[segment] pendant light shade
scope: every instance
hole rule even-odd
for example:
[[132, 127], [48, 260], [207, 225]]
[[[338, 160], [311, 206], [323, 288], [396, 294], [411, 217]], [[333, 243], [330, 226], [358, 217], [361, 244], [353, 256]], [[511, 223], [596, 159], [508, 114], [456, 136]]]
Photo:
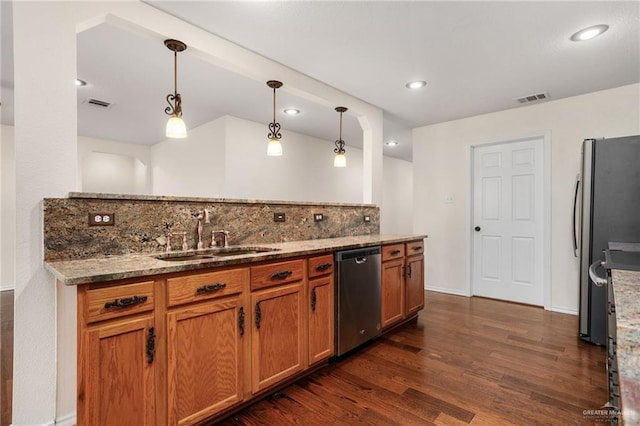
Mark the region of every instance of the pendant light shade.
[[334, 167], [346, 167], [346, 163], [345, 148], [344, 150], [345, 143], [342, 139], [342, 117], [343, 113], [349, 109], [345, 107], [336, 107], [335, 110], [340, 113], [339, 135], [339, 139], [335, 141], [335, 146], [334, 153], [336, 153], [334, 160]]
[[166, 137], [171, 138], [187, 138], [187, 133], [186, 126], [182, 118], [181, 97], [177, 90], [177, 52], [182, 52], [187, 48], [186, 44], [180, 41], [172, 39], [168, 39], [164, 41], [166, 47], [174, 52], [174, 92], [169, 94], [166, 98], [169, 106], [165, 108], [165, 113], [171, 116], [170, 117], [166, 126]]
[[266, 84], [273, 89], [273, 121], [268, 124], [269, 132], [268, 137], [270, 141], [269, 141], [267, 149], [267, 156], [282, 156], [283, 152], [280, 140], [282, 136], [280, 132], [281, 126], [280, 124], [276, 122], [276, 89], [281, 87], [283, 84], [282, 82], [274, 80], [269, 80]]

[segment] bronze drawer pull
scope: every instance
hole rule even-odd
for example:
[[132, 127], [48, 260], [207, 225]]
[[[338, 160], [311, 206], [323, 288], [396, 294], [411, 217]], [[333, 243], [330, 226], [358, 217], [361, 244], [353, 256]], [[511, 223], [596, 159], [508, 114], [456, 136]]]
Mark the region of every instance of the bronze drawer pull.
[[416, 251], [422, 250], [422, 246], [416, 246], [412, 248], [415, 252]]
[[317, 266], [316, 267], [316, 271], [324, 271], [332, 267], [332, 263], [323, 263], [325, 264], [321, 264]]
[[104, 306], [105, 309], [126, 307], [135, 305], [146, 301], [148, 297], [143, 295], [144, 296], [137, 296], [136, 296], [119, 299], [115, 299], [110, 302], [106, 302]]
[[219, 290], [223, 289], [228, 285], [225, 283], [217, 283], [215, 284], [210, 284], [201, 286], [196, 289], [196, 294], [207, 293], [215, 292]]
[[401, 250], [394, 250], [389, 253], [394, 256], [400, 254], [401, 252]]
[[285, 279], [293, 274], [293, 272], [289, 270], [285, 271], [277, 272], [273, 273], [271, 277], [275, 279]]

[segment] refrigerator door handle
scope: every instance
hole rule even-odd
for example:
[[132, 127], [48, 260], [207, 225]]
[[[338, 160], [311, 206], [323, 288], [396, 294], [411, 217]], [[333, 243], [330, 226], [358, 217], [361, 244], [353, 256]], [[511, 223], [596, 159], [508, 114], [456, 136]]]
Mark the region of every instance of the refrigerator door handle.
[[598, 267], [603, 265], [605, 263], [601, 260], [600, 260], [593, 262], [590, 266], [588, 272], [589, 272], [589, 276], [593, 282], [596, 286], [601, 287], [605, 286], [607, 283], [607, 279], [599, 276], [595, 271]]
[[576, 178], [574, 194], [573, 207], [573, 219], [572, 223], [573, 223], [572, 231], [574, 252], [574, 257], [578, 258], [577, 230], [576, 228], [577, 222], [576, 215], [577, 217], [577, 210], [578, 196], [581, 182], [580, 175], [581, 174], [577, 174]]

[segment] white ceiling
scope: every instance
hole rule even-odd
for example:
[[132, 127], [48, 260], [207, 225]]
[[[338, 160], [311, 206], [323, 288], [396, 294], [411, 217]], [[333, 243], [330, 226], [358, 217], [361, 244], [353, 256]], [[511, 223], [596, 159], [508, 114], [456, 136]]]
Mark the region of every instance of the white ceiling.
[[[262, 2], [226, 1], [148, 1], [150, 5], [381, 108], [385, 115], [384, 140], [395, 139], [401, 144], [395, 148], [385, 147], [385, 154], [411, 160], [411, 128], [518, 107], [517, 97], [546, 91], [552, 100], [640, 82], [640, 2], [591, 2], [379, 2], [272, 1]], [[172, 54], [160, 40], [103, 24], [78, 35], [78, 75], [90, 84], [78, 90], [79, 135], [150, 144], [163, 140], [165, 96], [172, 91]], [[190, 128], [226, 114], [266, 123], [271, 120], [271, 92], [265, 83], [246, 79], [202, 61], [188, 50], [178, 55], [178, 88], [183, 98], [184, 118]], [[331, 109], [287, 93], [286, 83], [278, 92], [278, 111], [292, 105], [304, 112], [298, 117], [278, 116], [285, 132], [291, 130], [328, 140], [337, 140], [338, 114]], [[579, 29], [602, 23], [611, 27], [603, 36], [587, 42], [573, 42], [568, 38]], [[345, 115], [344, 138], [347, 144], [359, 145], [362, 135], [355, 117]], [[109, 110], [99, 110], [83, 103], [89, 96], [115, 103]], [[403, 85], [413, 79], [427, 80], [427, 87], [412, 92]], [[112, 125], [123, 117], [136, 117], [127, 125]], [[3, 98], [3, 123], [11, 118]], [[5, 77], [3, 60], [3, 89], [13, 85]], [[3, 41], [7, 25], [2, 25]]]

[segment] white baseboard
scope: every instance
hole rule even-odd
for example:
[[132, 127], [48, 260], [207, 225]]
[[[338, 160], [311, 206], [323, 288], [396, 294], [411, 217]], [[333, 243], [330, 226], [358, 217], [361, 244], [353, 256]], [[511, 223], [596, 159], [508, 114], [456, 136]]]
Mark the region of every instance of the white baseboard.
[[566, 314], [573, 315], [578, 315], [578, 311], [573, 309], [562, 308], [558, 307], [551, 307], [550, 306], [549, 311]]
[[425, 290], [454, 295], [469, 297], [469, 295], [463, 290], [457, 290], [446, 288], [429, 286], [425, 286]]
[[76, 413], [71, 413], [64, 416], [56, 418], [55, 423], [56, 426], [72, 426], [76, 425], [77, 421], [77, 418]]

